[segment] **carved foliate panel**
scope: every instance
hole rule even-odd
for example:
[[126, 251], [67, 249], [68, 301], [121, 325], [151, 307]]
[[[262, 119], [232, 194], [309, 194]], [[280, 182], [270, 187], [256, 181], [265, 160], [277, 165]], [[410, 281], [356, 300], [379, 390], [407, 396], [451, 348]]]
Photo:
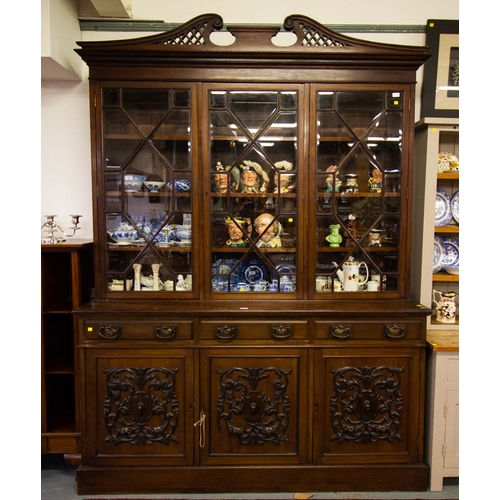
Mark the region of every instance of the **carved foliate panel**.
[[387, 441], [391, 443], [395, 440], [402, 440], [399, 433], [403, 411], [403, 400], [400, 388], [401, 374], [405, 368], [382, 366], [365, 366], [361, 367], [345, 367], [338, 369], [331, 369], [333, 380], [333, 391], [330, 401], [330, 424], [333, 431], [330, 440], [342, 443], [349, 441], [360, 443], [373, 443], [379, 441]]
[[235, 367], [227, 369], [217, 369], [220, 379], [220, 392], [217, 402], [217, 417], [219, 429], [224, 425], [229, 434], [236, 436], [241, 444], [255, 446], [270, 443], [277, 445], [283, 442], [288, 443], [286, 432], [289, 426], [290, 412], [290, 398], [288, 392], [288, 376], [292, 370], [274, 367], [260, 368], [246, 368]]
[[140, 367], [136, 368], [121, 368], [105, 370], [107, 392], [104, 403], [104, 414], [105, 426], [108, 434], [106, 441], [118, 445], [124, 443], [141, 446], [156, 443], [167, 445], [172, 442], [178, 443], [175, 433], [179, 416], [178, 398], [176, 392], [176, 374], [179, 369], [169, 369], [162, 367], [155, 367], [147, 368]]

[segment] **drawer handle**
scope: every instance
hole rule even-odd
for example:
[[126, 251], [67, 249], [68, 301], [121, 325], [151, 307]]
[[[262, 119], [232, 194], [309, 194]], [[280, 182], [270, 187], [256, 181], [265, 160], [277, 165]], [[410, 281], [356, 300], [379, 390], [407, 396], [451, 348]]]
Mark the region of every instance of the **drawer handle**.
[[285, 339], [291, 337], [293, 333], [293, 329], [292, 325], [271, 325], [271, 336], [277, 339]]
[[237, 327], [234, 325], [224, 325], [220, 326], [215, 326], [215, 336], [220, 339], [223, 340], [229, 340], [235, 337], [237, 332]]
[[156, 328], [155, 333], [156, 337], [160, 339], [165, 340], [171, 339], [175, 337], [177, 333], [177, 325], [161, 325]]
[[113, 340], [119, 338], [121, 335], [121, 326], [107, 325], [100, 325], [99, 332], [99, 336], [104, 339], [109, 340]]
[[330, 326], [330, 335], [335, 338], [340, 339], [346, 339], [350, 337], [351, 335], [351, 325], [349, 324], [335, 324]]
[[402, 338], [406, 335], [405, 329], [406, 325], [404, 324], [389, 324], [385, 325], [385, 335], [388, 337], [396, 339]]

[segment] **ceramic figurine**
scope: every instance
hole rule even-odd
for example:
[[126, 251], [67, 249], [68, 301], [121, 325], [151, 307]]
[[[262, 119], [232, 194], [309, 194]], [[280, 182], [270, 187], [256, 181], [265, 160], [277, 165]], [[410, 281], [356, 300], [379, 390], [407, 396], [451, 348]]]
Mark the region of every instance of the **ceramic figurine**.
[[156, 264], [152, 264], [151, 267], [153, 271], [153, 290], [160, 290], [159, 273], [160, 264], [158, 263]]
[[360, 237], [358, 225], [355, 214], [349, 214], [347, 223], [346, 240], [346, 245], [350, 247], [355, 246], [355, 242], [359, 240]]
[[245, 159], [238, 169], [233, 169], [234, 173], [237, 177], [238, 191], [244, 193], [264, 193], [267, 191], [267, 187], [270, 181], [268, 175], [258, 163]]
[[381, 245], [381, 230], [377, 229], [372, 229], [369, 234], [368, 237], [368, 246], [373, 247], [380, 247]]
[[[233, 219], [229, 217], [226, 220], [226, 224], [229, 237], [225, 244], [230, 247], [246, 247], [248, 243], [248, 238], [251, 234], [252, 230], [251, 220], [249, 218], [243, 219]], [[245, 236], [243, 229], [244, 227], [247, 233]]]
[[259, 237], [257, 244], [257, 247], [269, 248], [282, 246], [282, 244], [280, 236], [282, 231], [282, 227], [279, 221], [274, 219], [272, 215], [268, 213], [263, 213], [256, 218], [254, 222], [254, 227]]
[[295, 179], [296, 175], [290, 172], [293, 168], [293, 163], [283, 160], [275, 163], [274, 166], [274, 170], [275, 172], [273, 182], [274, 180], [274, 193], [286, 193], [295, 191]]
[[358, 189], [357, 174], [346, 174], [345, 192], [348, 193], [357, 193]]
[[382, 173], [378, 168], [374, 168], [371, 172], [368, 182], [370, 192], [376, 192], [380, 193], [382, 189]]
[[339, 192], [342, 183], [340, 179], [337, 179], [336, 172], [338, 168], [336, 165], [330, 165], [326, 170], [329, 174], [326, 178], [326, 191], [327, 193], [331, 193], [335, 188], [335, 192]]
[[134, 291], [140, 291], [141, 289], [141, 273], [142, 265], [137, 263], [133, 264], [134, 274]]
[[329, 227], [330, 234], [325, 238], [329, 243], [330, 248], [331, 247], [339, 247], [339, 246], [342, 241], [342, 237], [339, 233], [340, 228], [340, 224], [331, 224]]

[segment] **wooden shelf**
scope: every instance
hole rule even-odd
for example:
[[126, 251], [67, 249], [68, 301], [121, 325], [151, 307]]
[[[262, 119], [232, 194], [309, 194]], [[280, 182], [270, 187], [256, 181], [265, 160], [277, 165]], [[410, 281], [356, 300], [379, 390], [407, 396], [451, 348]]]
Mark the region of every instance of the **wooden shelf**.
[[432, 275], [432, 281], [437, 282], [459, 282], [459, 275], [452, 275], [445, 272], [440, 272]]
[[449, 171], [445, 172], [441, 172], [437, 173], [437, 179], [442, 180], [459, 180], [459, 172], [457, 171]]
[[458, 234], [459, 232], [459, 225], [445, 225], [447, 226], [435, 227], [435, 230], [434, 228], [435, 233], [451, 233]]

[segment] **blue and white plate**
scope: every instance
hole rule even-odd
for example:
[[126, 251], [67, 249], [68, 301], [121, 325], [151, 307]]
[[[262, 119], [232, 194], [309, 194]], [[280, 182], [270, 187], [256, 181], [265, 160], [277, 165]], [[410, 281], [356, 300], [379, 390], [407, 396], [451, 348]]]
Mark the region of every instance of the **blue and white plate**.
[[459, 240], [455, 238], [450, 237], [442, 238], [442, 244], [445, 252], [442, 261], [443, 268], [455, 269], [459, 269]]
[[234, 268], [236, 273], [237, 271], [235, 267], [239, 260], [233, 259], [217, 259], [212, 265], [212, 275], [229, 275]]
[[447, 225], [451, 221], [453, 217], [450, 204], [451, 204], [451, 195], [445, 190], [441, 188], [437, 188], [436, 194], [435, 215], [435, 227], [441, 227]]
[[433, 263], [433, 273], [437, 273], [443, 269], [443, 258], [445, 254], [445, 250], [443, 246], [442, 237], [435, 236], [434, 240]]
[[459, 191], [457, 191], [453, 197], [452, 197], [450, 205], [451, 205], [451, 209], [452, 215], [456, 222], [459, 223]]
[[250, 284], [253, 284], [261, 280], [267, 281], [268, 277], [268, 271], [265, 265], [259, 260], [254, 260], [244, 263], [238, 266], [239, 270], [244, 277], [246, 282]]
[[[286, 262], [277, 263], [276, 268], [278, 272], [280, 278], [288, 277], [292, 283], [295, 283], [297, 278], [296, 273], [296, 268], [295, 264], [286, 261]], [[279, 278], [273, 270], [273, 279]]]

